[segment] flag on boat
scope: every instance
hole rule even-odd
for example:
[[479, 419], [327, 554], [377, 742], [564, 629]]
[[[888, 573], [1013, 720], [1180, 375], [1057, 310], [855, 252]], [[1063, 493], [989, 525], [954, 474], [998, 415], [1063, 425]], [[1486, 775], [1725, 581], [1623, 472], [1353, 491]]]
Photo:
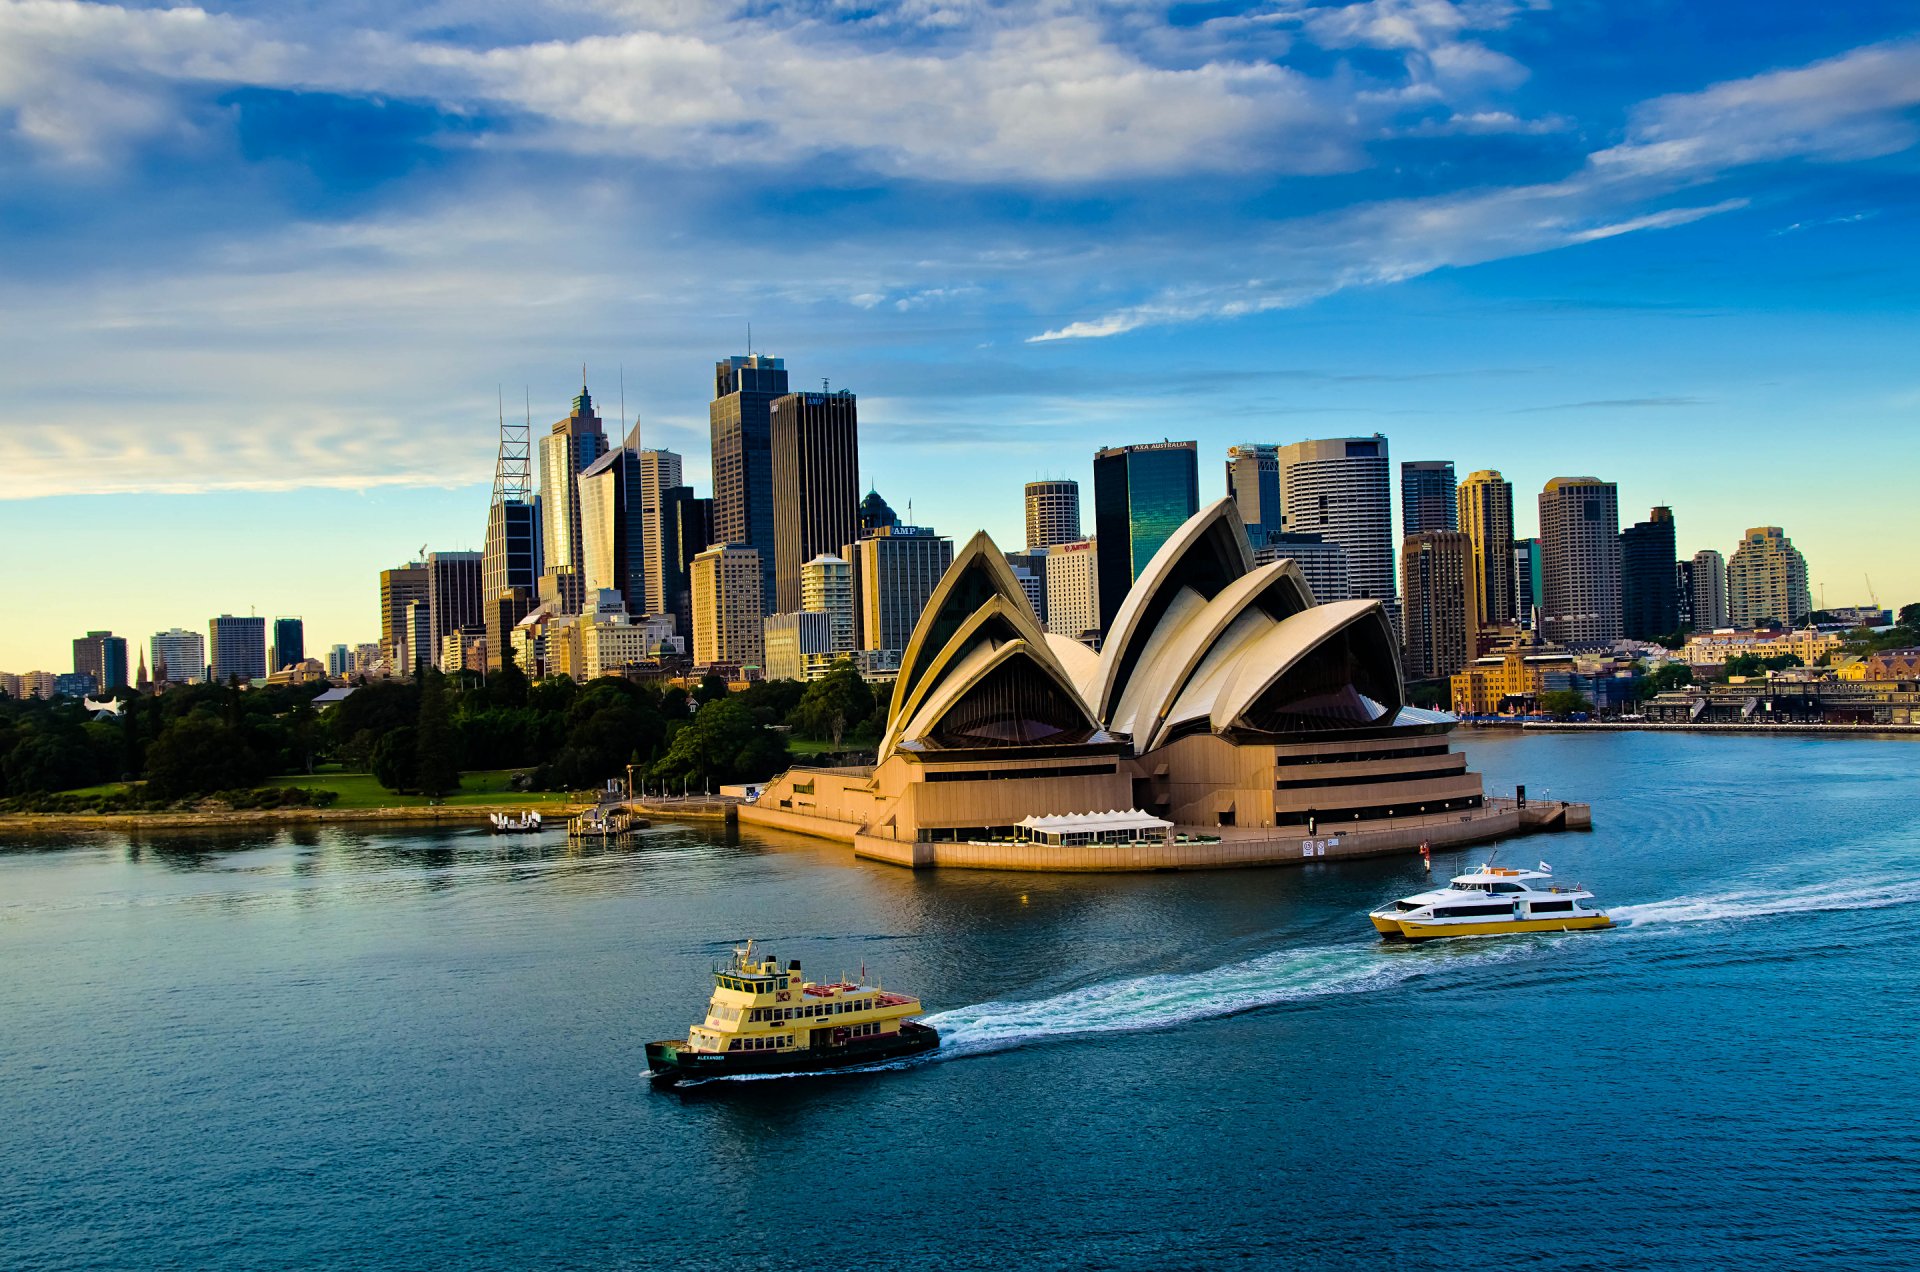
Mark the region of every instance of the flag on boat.
[[1550, 875], [1552, 872], [1552, 866], [1541, 860], [1538, 864], [1538, 869], [1542, 872]]

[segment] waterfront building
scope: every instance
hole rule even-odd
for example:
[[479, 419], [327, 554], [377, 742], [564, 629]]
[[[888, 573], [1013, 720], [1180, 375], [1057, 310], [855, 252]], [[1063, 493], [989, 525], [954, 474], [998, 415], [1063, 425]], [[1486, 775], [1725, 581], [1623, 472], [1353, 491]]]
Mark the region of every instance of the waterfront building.
[[296, 617], [277, 617], [272, 622], [268, 664], [270, 673], [305, 661], [303, 619]]
[[1097, 452], [1094, 460], [1095, 536], [1104, 548], [1096, 557], [1101, 630], [1110, 625], [1132, 584], [1161, 547], [1198, 509], [1197, 444], [1191, 441], [1154, 443], [1106, 448]]
[[1733, 626], [1757, 626], [1771, 621], [1791, 626], [1800, 623], [1812, 610], [1806, 561], [1779, 526], [1750, 527], [1727, 565], [1727, 592], [1729, 620]]
[[578, 475], [581, 528], [581, 573], [588, 598], [609, 590], [618, 594], [628, 612], [644, 612], [648, 585], [645, 575], [644, 497], [641, 458], [630, 437], [627, 444], [608, 450]]
[[[530, 417], [526, 423], [507, 425], [502, 414], [496, 468], [483, 552], [480, 592], [485, 601], [489, 670], [499, 670], [508, 647], [511, 628], [537, 591], [541, 572], [540, 551], [539, 499], [534, 483]], [[500, 626], [499, 599], [509, 595], [518, 597], [521, 608], [513, 619]]]
[[380, 642], [385, 659], [395, 667], [414, 665], [415, 655], [407, 622], [407, 609], [416, 602], [428, 603], [430, 595], [429, 573], [425, 562], [415, 562], [380, 572], [381, 637]]
[[791, 393], [775, 399], [770, 408], [771, 467], [774, 497], [775, 594], [770, 612], [798, 612], [801, 608], [801, 571], [804, 564], [822, 553], [832, 553], [858, 538], [859, 493], [857, 398], [851, 391]]
[[585, 601], [583, 526], [578, 476], [609, 450], [608, 440], [585, 383], [566, 417], [552, 424], [548, 434], [540, 439], [538, 448], [542, 571], [538, 586], [539, 599], [556, 605], [561, 613], [580, 613]]
[[1864, 679], [1875, 681], [1911, 681], [1920, 680], [1920, 648], [1909, 647], [1874, 652], [1864, 659]]
[[827, 613], [803, 612], [770, 615], [764, 621], [765, 675], [767, 679], [782, 679], [811, 682], [825, 676], [838, 655], [832, 648], [832, 625]]
[[1477, 659], [1451, 677], [1451, 711], [1462, 716], [1478, 716], [1532, 714], [1540, 694], [1570, 689], [1576, 671], [1574, 655], [1564, 650], [1514, 645]]
[[671, 572], [666, 564], [676, 536], [669, 527], [666, 518], [670, 510], [666, 501], [667, 492], [682, 487], [682, 456], [664, 449], [639, 449], [643, 567], [646, 594], [640, 602], [629, 597], [630, 608], [652, 615], [672, 613], [671, 596], [668, 589]]
[[93, 631], [72, 641], [74, 674], [89, 676], [97, 691], [108, 694], [117, 687], [130, 684], [128, 649], [126, 638], [115, 636], [109, 631]]
[[150, 636], [149, 653], [154, 680], [168, 684], [190, 684], [204, 682], [207, 668], [205, 639], [199, 632], [176, 628]]
[[738, 544], [715, 544], [696, 555], [691, 563], [692, 655], [696, 669], [720, 665], [739, 668], [760, 667], [764, 662], [763, 627], [765, 612], [761, 594], [764, 571], [758, 549]]
[[1403, 537], [1434, 531], [1450, 531], [1464, 528], [1459, 517], [1453, 461], [1403, 461], [1401, 465], [1401, 520]]
[[1080, 539], [1080, 496], [1078, 482], [1071, 480], [1045, 480], [1025, 483], [1024, 504], [1026, 534], [1025, 545], [1030, 551]]
[[1512, 550], [1515, 591], [1516, 622], [1521, 630], [1532, 631], [1537, 628], [1539, 608], [1544, 596], [1543, 555], [1540, 538], [1514, 539]]
[[1671, 508], [1663, 506], [1653, 508], [1648, 519], [1620, 531], [1621, 559], [1622, 633], [1629, 640], [1652, 641], [1680, 630], [1677, 584], [1675, 527]]
[[1253, 546], [1257, 550], [1269, 542], [1270, 536], [1285, 530], [1280, 483], [1280, 464], [1277, 446], [1270, 444], [1243, 443], [1229, 446], [1226, 464], [1226, 496], [1234, 501]]
[[1703, 549], [1693, 555], [1690, 574], [1691, 590], [1690, 602], [1691, 630], [1706, 632], [1729, 626], [1731, 622], [1727, 590], [1727, 565], [1723, 555], [1714, 549]]
[[1474, 544], [1471, 536], [1456, 530], [1436, 530], [1407, 535], [1401, 548], [1405, 675], [1414, 680], [1450, 678], [1475, 656], [1477, 598]]
[[937, 535], [932, 528], [896, 524], [880, 528], [874, 535], [846, 545], [841, 555], [850, 563], [856, 600], [857, 643], [861, 650], [885, 651], [893, 658], [901, 653], [932, 592], [954, 557], [952, 540]]
[[1098, 549], [1095, 540], [1078, 540], [1049, 546], [1044, 569], [1045, 588], [1048, 601], [1046, 631], [1076, 640], [1100, 629]]
[[1763, 659], [1791, 655], [1807, 666], [1815, 666], [1823, 657], [1836, 653], [1844, 643], [1842, 633], [1808, 627], [1797, 629], [1762, 628], [1758, 629], [1721, 629], [1696, 633], [1688, 638], [1679, 653], [1680, 658], [1691, 666], [1722, 666], [1733, 656], [1750, 655]]
[[715, 365], [715, 393], [710, 409], [713, 503], [709, 543], [729, 543], [752, 547], [760, 551], [763, 571], [763, 596], [769, 605], [775, 594], [775, 503], [771, 447], [771, 403], [790, 392], [783, 359], [751, 354], [723, 359]]
[[712, 543], [712, 499], [695, 497], [691, 487], [678, 485], [662, 491], [663, 571], [663, 589], [667, 604], [665, 612], [672, 615], [677, 633], [690, 640], [692, 632], [691, 583], [691, 564], [694, 557]]
[[1295, 561], [1317, 604], [1350, 599], [1348, 561], [1343, 547], [1316, 534], [1288, 532], [1269, 532], [1265, 544], [1255, 544], [1254, 558], [1257, 564], [1286, 560]]
[[838, 655], [852, 653], [856, 647], [855, 598], [851, 564], [839, 556], [821, 553], [805, 564], [801, 572], [801, 596], [802, 612], [824, 615], [828, 623], [827, 645], [822, 652]]
[[1611, 643], [1621, 637], [1621, 562], [1616, 485], [1591, 477], [1558, 477], [1549, 482], [1538, 499], [1545, 589], [1540, 626], [1544, 638], [1551, 643], [1573, 646]]
[[1350, 599], [1381, 601], [1391, 623], [1398, 626], [1389, 447], [1384, 435], [1303, 441], [1278, 448], [1282, 497], [1289, 532], [1312, 533], [1341, 546], [1347, 556]]
[[1473, 570], [1475, 581], [1475, 631], [1490, 632], [1510, 623], [1529, 621], [1531, 604], [1522, 607], [1515, 550], [1512, 486], [1498, 470], [1477, 470], [1456, 488], [1455, 502], [1459, 529], [1470, 536], [1473, 546]]
[[211, 620], [207, 648], [211, 655], [211, 676], [214, 683], [224, 684], [236, 677], [242, 684], [264, 679], [268, 673], [266, 651], [266, 621], [263, 617], [222, 615]]
[[437, 663], [447, 637], [469, 629], [485, 630], [485, 612], [482, 589], [483, 554], [475, 551], [429, 552], [427, 558], [428, 587], [427, 592], [428, 628], [424, 645], [416, 646], [415, 654], [418, 664]]
[[1378, 598], [1315, 605], [1291, 561], [1257, 566], [1233, 501], [1223, 499], [1196, 514], [1163, 545], [1122, 605], [1098, 655], [1069, 637], [1043, 634], [1004, 558], [984, 533], [969, 541], [931, 599], [902, 659], [875, 765], [854, 769], [795, 768], [773, 781], [740, 819], [848, 841], [858, 854], [903, 864], [1055, 868], [1061, 863], [1013, 845], [1026, 818], [1132, 808], [1174, 825], [1181, 847], [1149, 858], [1137, 844], [1113, 854], [1083, 850], [1073, 859], [1084, 869], [1119, 869], [1161, 864], [1250, 864], [1320, 853], [1463, 842], [1506, 834], [1519, 823], [1512, 807], [1487, 808], [1480, 779], [1446, 742], [1453, 718], [1405, 705], [1395, 632]]

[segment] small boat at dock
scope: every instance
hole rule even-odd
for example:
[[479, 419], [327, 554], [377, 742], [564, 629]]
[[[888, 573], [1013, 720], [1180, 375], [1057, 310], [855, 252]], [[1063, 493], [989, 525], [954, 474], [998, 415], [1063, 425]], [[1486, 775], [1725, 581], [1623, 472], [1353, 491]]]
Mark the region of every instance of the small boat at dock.
[[1593, 904], [1595, 895], [1578, 884], [1567, 886], [1554, 883], [1550, 867], [1536, 870], [1497, 868], [1489, 863], [1451, 879], [1446, 888], [1406, 897], [1369, 914], [1375, 928], [1387, 939], [1423, 940], [1436, 938], [1603, 929], [1613, 925], [1606, 911]]
[[545, 829], [541, 813], [534, 810], [526, 810], [516, 817], [500, 812], [495, 812], [489, 815], [489, 821], [493, 834], [514, 834], [535, 833]]

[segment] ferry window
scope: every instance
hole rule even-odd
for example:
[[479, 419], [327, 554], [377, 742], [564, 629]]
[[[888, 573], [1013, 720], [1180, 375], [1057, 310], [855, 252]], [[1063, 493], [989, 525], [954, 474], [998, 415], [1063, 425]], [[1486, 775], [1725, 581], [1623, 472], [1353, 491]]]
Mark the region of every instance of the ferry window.
[[1500, 883], [1492, 886], [1492, 891], [1500, 893], [1517, 893], [1527, 891], [1524, 887], [1518, 884], [1510, 883]]
[[1536, 914], [1554, 912], [1570, 912], [1572, 908], [1572, 901], [1556, 901], [1554, 902], [1535, 902], [1530, 907], [1531, 911]]

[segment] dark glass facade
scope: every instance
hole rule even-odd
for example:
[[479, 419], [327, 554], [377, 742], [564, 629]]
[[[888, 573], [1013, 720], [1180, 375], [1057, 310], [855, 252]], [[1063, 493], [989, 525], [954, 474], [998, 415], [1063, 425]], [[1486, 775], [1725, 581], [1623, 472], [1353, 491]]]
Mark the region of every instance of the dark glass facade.
[[854, 393], [845, 391], [792, 393], [776, 399], [770, 407], [771, 467], [773, 486], [775, 590], [771, 612], [794, 613], [801, 609], [801, 566], [821, 553], [836, 554], [859, 537], [859, 485], [857, 402]]
[[775, 595], [775, 529], [770, 416], [773, 401], [788, 394], [788, 376], [782, 359], [750, 354], [726, 359], [716, 363], [714, 400], [709, 404], [713, 483], [712, 542], [752, 546], [760, 552], [764, 573], [762, 595], [769, 607]]
[[95, 691], [105, 694], [120, 686], [130, 684], [127, 641], [106, 631], [95, 631], [72, 641], [74, 675], [91, 675]]
[[1161, 546], [1198, 510], [1197, 444], [1187, 441], [1112, 448], [1097, 452], [1094, 463], [1095, 487], [1095, 532], [1098, 543], [1098, 586], [1102, 629], [1110, 628], [1131, 586]]
[[691, 487], [682, 485], [668, 488], [661, 492], [663, 548], [663, 586], [669, 611], [674, 615], [677, 632], [688, 639], [690, 650], [692, 635], [691, 564], [693, 558], [713, 543], [713, 499], [696, 498]]
[[1676, 537], [1671, 508], [1654, 507], [1648, 520], [1621, 530], [1621, 594], [1624, 637], [1649, 641], [1680, 630]]
[[1402, 537], [1434, 531], [1459, 530], [1454, 463], [1450, 461], [1406, 461], [1401, 464], [1401, 493]]
[[299, 663], [305, 659], [304, 644], [304, 625], [300, 618], [275, 618], [272, 625], [271, 670], [280, 670]]

